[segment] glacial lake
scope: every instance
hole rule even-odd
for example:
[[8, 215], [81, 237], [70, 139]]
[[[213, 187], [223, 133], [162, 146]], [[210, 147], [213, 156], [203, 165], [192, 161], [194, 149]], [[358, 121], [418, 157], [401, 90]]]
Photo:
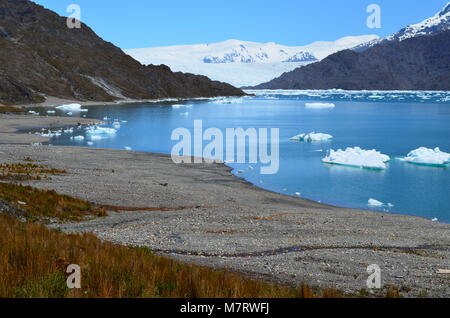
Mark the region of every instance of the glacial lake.
[[[169, 154], [177, 141], [171, 141], [172, 130], [185, 127], [193, 133], [194, 120], [202, 120], [204, 131], [208, 128], [220, 128], [225, 136], [226, 128], [279, 128], [280, 138], [279, 150], [280, 156], [278, 173], [271, 175], [261, 175], [258, 164], [229, 164], [237, 176], [265, 189], [337, 206], [413, 215], [450, 223], [450, 164], [440, 167], [417, 165], [398, 160], [419, 147], [438, 148], [450, 153], [450, 92], [380, 92], [331, 90], [327, 91], [256, 91], [256, 97], [232, 98], [225, 100], [164, 101], [151, 103], [85, 107], [87, 112], [72, 112], [72, 116], [83, 116], [100, 119], [108, 118], [106, 127], [113, 128], [114, 119], [121, 125], [115, 124], [116, 133], [93, 137], [82, 128], [53, 137], [50, 143], [54, 145], [70, 145], [131, 150]], [[368, 150], [375, 149], [391, 158], [385, 170], [365, 169], [325, 164], [321, 161], [330, 149], [343, 149], [356, 146]], [[327, 142], [293, 142], [290, 138], [301, 133], [312, 132], [331, 134], [334, 138]], [[305, 107], [305, 103], [333, 103], [335, 108], [311, 109]], [[369, 206], [367, 201], [372, 198], [386, 204], [379, 207]], [[36, 112], [46, 116], [49, 108], [35, 108]], [[68, 111], [56, 110], [56, 115], [67, 115]]]

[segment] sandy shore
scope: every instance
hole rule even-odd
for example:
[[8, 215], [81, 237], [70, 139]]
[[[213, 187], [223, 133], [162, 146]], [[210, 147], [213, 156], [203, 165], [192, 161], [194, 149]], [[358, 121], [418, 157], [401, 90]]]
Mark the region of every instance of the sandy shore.
[[[13, 132], [17, 128], [44, 127], [93, 122], [86, 119], [49, 117], [0, 115], [0, 162], [19, 162], [27, 156], [46, 166], [68, 170], [68, 175], [55, 176], [48, 180], [29, 182], [35, 187], [49, 189], [101, 204], [129, 207], [127, 212], [109, 212], [109, 216], [82, 223], [52, 225], [66, 232], [92, 232], [102, 239], [122, 244], [147, 246], [158, 252], [183, 261], [242, 272], [280, 282], [305, 282], [312, 285], [334, 286], [343, 291], [357, 294], [366, 287], [367, 265], [378, 264], [381, 268], [383, 286], [398, 286], [404, 296], [450, 296], [450, 275], [437, 274], [438, 269], [450, 269], [450, 225], [415, 217], [339, 208], [265, 191], [231, 175], [230, 169], [223, 165], [189, 164], [175, 165], [167, 155], [123, 151], [72, 147], [30, 146], [37, 136]], [[138, 208], [150, 208], [162, 207], [164, 211], [144, 211]]]

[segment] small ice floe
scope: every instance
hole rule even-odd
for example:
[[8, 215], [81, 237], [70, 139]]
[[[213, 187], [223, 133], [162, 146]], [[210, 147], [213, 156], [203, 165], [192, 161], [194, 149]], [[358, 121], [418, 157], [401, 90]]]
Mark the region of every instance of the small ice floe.
[[341, 165], [355, 167], [375, 169], [386, 169], [387, 167], [386, 162], [390, 161], [390, 157], [375, 150], [364, 150], [358, 147], [353, 148], [347, 148], [345, 151], [340, 149], [336, 151], [330, 149], [329, 155], [321, 160], [325, 163]]
[[91, 141], [88, 141], [87, 144], [88, 146], [92, 146], [95, 144]]
[[86, 128], [86, 130], [87, 134], [92, 135], [104, 135], [102, 136], [115, 135], [117, 132], [117, 130], [113, 128], [102, 127], [94, 125], [95, 126], [90, 126]]
[[55, 108], [57, 109], [65, 111], [74, 112], [86, 112], [89, 110], [87, 109], [81, 109], [81, 105], [79, 104], [77, 104], [73, 103], [75, 104], [70, 104], [58, 106]]
[[434, 218], [430, 221], [435, 222], [439, 221], [438, 220], [438, 218]]
[[34, 143], [31, 145], [35, 147], [38, 146], [42, 146], [42, 143], [38, 142]]
[[314, 108], [318, 109], [331, 108], [335, 108], [335, 104], [331, 103], [306, 103], [305, 106], [307, 108]]
[[48, 109], [47, 114], [55, 114], [56, 112], [57, 111], [49, 110]]
[[307, 133], [300, 134], [291, 138], [289, 139], [293, 141], [306, 142], [325, 142], [330, 140], [333, 139], [333, 136], [328, 134], [311, 132], [312, 133], [305, 134]]
[[74, 129], [73, 128], [69, 128], [62, 131], [65, 133], [73, 133]]
[[114, 120], [113, 124], [111, 125], [116, 129], [120, 129], [121, 127], [121, 125], [119, 121], [118, 120]]
[[131, 147], [127, 146], [125, 146], [124, 149], [128, 151], [131, 151], [133, 149]]
[[36, 133], [36, 134], [41, 136], [44, 137], [50, 138], [57, 137], [61, 136], [62, 132], [62, 130], [54, 131], [50, 131], [50, 130], [45, 133], [44, 131]]
[[374, 207], [380, 207], [384, 206], [384, 203], [372, 198], [368, 200], [368, 205]]
[[296, 192], [295, 194], [298, 198], [299, 196], [300, 198], [301, 194], [300, 192]]
[[172, 105], [172, 108], [178, 109], [181, 108], [191, 108], [192, 106], [192, 104], [176, 104]]
[[242, 98], [220, 98], [213, 100], [212, 103], [217, 104], [240, 104], [244, 101], [243, 100]]
[[27, 112], [30, 114], [33, 115], [38, 115], [38, 113], [32, 110], [31, 110]]
[[249, 170], [254, 170], [254, 167], [253, 166], [249, 166], [248, 169]]
[[103, 119], [104, 121], [108, 121], [109, 119], [109, 118], [105, 116]]
[[81, 142], [85, 140], [85, 137], [80, 135], [79, 136], [75, 136], [70, 138], [72, 140], [76, 142]]
[[388, 203], [387, 205], [389, 209], [390, 208], [391, 209], [395, 207], [392, 203]]
[[72, 112], [68, 112], [67, 114], [66, 112], [66, 115], [71, 116], [74, 114]]
[[127, 123], [129, 122], [125, 120], [121, 120], [121, 123]]
[[438, 166], [442, 166], [450, 162], [450, 153], [440, 151], [440, 148], [431, 149], [423, 147], [417, 149], [412, 151], [405, 157], [400, 159], [410, 163], [422, 165]]

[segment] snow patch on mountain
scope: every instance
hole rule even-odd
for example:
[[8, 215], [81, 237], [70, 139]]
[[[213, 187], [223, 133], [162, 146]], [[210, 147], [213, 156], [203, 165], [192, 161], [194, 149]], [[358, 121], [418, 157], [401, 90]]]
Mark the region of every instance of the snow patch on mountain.
[[448, 2], [444, 8], [439, 12], [433, 16], [419, 23], [410, 25], [407, 26], [396, 33], [387, 37], [383, 39], [378, 39], [372, 40], [354, 47], [353, 50], [358, 51], [362, 51], [371, 47], [375, 46], [377, 44], [389, 41], [396, 41], [400, 42], [413, 37], [436, 34], [450, 29], [450, 2]]

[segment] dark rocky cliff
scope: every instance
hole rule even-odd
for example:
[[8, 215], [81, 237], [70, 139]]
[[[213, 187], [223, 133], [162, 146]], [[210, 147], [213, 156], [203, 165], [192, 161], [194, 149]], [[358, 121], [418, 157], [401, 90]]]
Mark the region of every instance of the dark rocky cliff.
[[339, 52], [332, 55], [319, 62], [305, 66], [284, 74], [269, 82], [253, 87], [257, 89], [321, 89], [372, 90], [450, 90], [450, 31], [445, 31], [436, 35], [420, 36], [408, 39], [401, 42], [388, 42], [379, 44], [360, 53], [349, 50]]
[[166, 66], [143, 66], [112, 44], [104, 41], [83, 23], [80, 29], [69, 29], [66, 25], [66, 19], [28, 0], [0, 0], [0, 103], [9, 104], [30, 103], [43, 101], [45, 96], [82, 100], [111, 101], [125, 98], [138, 99], [147, 99], [177, 97], [181, 98], [194, 97], [235, 96], [245, 95], [242, 91], [228, 84], [209, 80], [207, 77], [173, 72]]

